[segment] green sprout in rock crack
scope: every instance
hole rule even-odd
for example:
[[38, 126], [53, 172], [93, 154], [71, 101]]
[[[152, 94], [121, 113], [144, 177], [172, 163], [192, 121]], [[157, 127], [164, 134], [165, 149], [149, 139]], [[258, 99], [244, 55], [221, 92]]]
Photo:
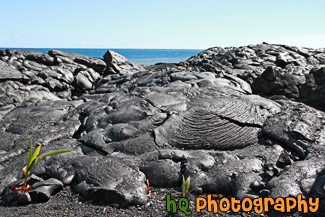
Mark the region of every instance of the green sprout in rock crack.
[[185, 182], [185, 179], [183, 174], [183, 178], [182, 193], [182, 197], [187, 197], [190, 193], [191, 192], [190, 189], [190, 177], [187, 178]]
[[34, 152], [33, 154], [32, 149], [33, 144], [32, 143], [32, 139], [30, 139], [30, 147], [27, 160], [27, 163], [23, 170], [25, 176], [23, 186], [18, 187], [12, 186], [11, 185], [11, 190], [20, 190], [23, 195], [26, 191], [30, 191], [31, 190], [31, 186], [27, 185], [27, 180], [28, 176], [32, 170], [33, 168], [39, 161], [42, 157], [51, 156], [61, 154], [63, 153], [75, 151], [74, 149], [70, 149], [54, 150], [50, 151], [39, 156], [38, 157], [42, 144], [39, 145]]

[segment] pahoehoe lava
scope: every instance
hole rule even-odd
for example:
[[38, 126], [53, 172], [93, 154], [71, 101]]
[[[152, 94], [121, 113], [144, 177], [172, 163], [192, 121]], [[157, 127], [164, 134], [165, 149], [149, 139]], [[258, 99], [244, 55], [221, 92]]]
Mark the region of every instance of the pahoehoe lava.
[[[173, 115], [166, 123], [156, 130], [156, 134], [161, 133], [167, 143], [178, 148], [191, 149], [205, 149], [226, 150], [230, 150], [244, 147], [248, 145], [256, 143], [258, 138], [258, 133], [262, 127], [262, 123], [266, 120], [267, 116], [271, 114], [267, 109], [262, 109], [262, 104], [253, 104], [247, 100], [233, 97], [217, 97], [215, 98], [201, 98], [196, 101], [191, 101], [190, 109], [178, 115]], [[279, 106], [273, 104], [275, 110]]]
[[[23, 214], [16, 206], [47, 201], [48, 205], [57, 204], [52, 199], [61, 194], [67, 200], [72, 197], [97, 203], [125, 207], [140, 206], [145, 210], [152, 200], [147, 194], [145, 180], [149, 179], [154, 190], [181, 191], [182, 175], [191, 178], [192, 194], [200, 195], [212, 193], [243, 198], [296, 196], [302, 194], [304, 198], [320, 197], [319, 211], [314, 215], [325, 216], [324, 170], [325, 156], [325, 50], [262, 43], [264, 44], [225, 48], [213, 47], [180, 63], [143, 66], [134, 64], [115, 52], [109, 51], [103, 59], [57, 51], [51, 51], [47, 54], [28, 51], [10, 50], [0, 50], [0, 209], [5, 214], [16, 215]], [[73, 148], [77, 151], [43, 159], [35, 168], [28, 181], [33, 190], [24, 194], [10, 190], [10, 186], [22, 184], [24, 176], [22, 170], [28, 155], [29, 137], [33, 138], [34, 143], [43, 144], [43, 151]], [[73, 202], [77, 208], [87, 203]], [[52, 216], [47, 210], [41, 210]], [[296, 211], [295, 216], [302, 214]]]

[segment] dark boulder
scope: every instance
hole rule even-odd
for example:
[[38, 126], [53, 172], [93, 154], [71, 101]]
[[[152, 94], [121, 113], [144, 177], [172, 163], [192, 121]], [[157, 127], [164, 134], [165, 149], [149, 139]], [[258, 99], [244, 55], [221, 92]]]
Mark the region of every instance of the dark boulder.
[[129, 62], [126, 58], [115, 52], [110, 50], [107, 50], [103, 57], [106, 64], [105, 75], [114, 74], [122, 72], [127, 72], [125, 71], [132, 73], [144, 70], [142, 67], [133, 63]]
[[299, 89], [302, 84], [300, 80], [293, 75], [289, 74], [281, 74], [277, 69], [272, 67], [268, 67], [262, 74], [262, 75], [258, 77], [253, 81], [252, 86], [253, 93], [268, 97], [280, 97], [284, 98], [297, 100], [300, 98], [300, 94]]
[[150, 186], [157, 187], [174, 187], [179, 185], [181, 180], [180, 172], [181, 170], [181, 163], [179, 162], [177, 163], [169, 159], [165, 159], [167, 160], [161, 160], [149, 162], [146, 162], [142, 167], [141, 165], [140, 169], [146, 176], [150, 183]]
[[56, 179], [52, 178], [49, 179], [44, 181], [38, 182], [33, 185], [32, 186], [32, 190], [28, 192], [33, 202], [45, 202], [49, 200], [53, 194], [57, 193], [57, 192], [63, 188], [63, 183]]
[[122, 208], [131, 205], [144, 204], [147, 199], [145, 183], [145, 175], [135, 168], [135, 165], [130, 165], [115, 157], [106, 158], [104, 157], [88, 157], [77, 162], [75, 166], [76, 176], [76, 180], [80, 183], [77, 189], [83, 196], [89, 199], [106, 202], [112, 204], [112, 203], [119, 204]]

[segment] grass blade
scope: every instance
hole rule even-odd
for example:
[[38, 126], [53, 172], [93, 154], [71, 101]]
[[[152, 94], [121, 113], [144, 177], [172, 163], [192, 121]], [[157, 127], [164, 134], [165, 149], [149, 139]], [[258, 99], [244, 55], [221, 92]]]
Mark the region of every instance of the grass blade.
[[189, 190], [190, 186], [190, 177], [188, 177], [185, 184], [187, 192]]
[[27, 166], [30, 164], [32, 155], [32, 146], [33, 146], [32, 142], [32, 138], [30, 138], [30, 147], [28, 156], [27, 161]]
[[56, 150], [50, 151], [39, 156], [39, 158], [42, 158], [43, 157], [56, 155], [68, 152], [76, 151], [73, 149], [63, 149], [61, 150]]
[[31, 163], [29, 167], [27, 169], [27, 176], [28, 176], [33, 168], [37, 161], [37, 159], [34, 159]]
[[185, 179], [183, 174], [183, 179], [182, 192], [182, 196], [185, 197], [186, 195], [185, 194], [186, 184]]
[[30, 166], [35, 159], [36, 161], [37, 156], [38, 157], [42, 144], [40, 145], [39, 145], [33, 154], [32, 158], [30, 160], [29, 165], [28, 163], [27, 167], [29, 170]]

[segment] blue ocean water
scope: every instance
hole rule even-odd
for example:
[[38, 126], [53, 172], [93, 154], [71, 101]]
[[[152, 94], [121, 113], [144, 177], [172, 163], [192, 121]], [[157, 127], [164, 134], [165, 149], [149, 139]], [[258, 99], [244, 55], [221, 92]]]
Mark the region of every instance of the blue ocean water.
[[[185, 60], [199, 53], [204, 50], [176, 49], [110, 49], [124, 56], [132, 62], [138, 64], [145, 64], [152, 65], [158, 63], [177, 63]], [[103, 58], [103, 56], [108, 49], [84, 49], [78, 48], [80, 49], [58, 48], [10, 48], [8, 49], [37, 51], [38, 52], [46, 53], [50, 50], [60, 50], [71, 53], [75, 53], [88, 56], [93, 57]], [[0, 48], [2, 50], [7, 48]]]

